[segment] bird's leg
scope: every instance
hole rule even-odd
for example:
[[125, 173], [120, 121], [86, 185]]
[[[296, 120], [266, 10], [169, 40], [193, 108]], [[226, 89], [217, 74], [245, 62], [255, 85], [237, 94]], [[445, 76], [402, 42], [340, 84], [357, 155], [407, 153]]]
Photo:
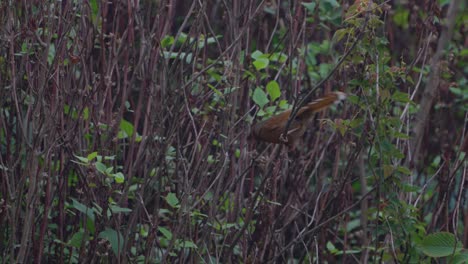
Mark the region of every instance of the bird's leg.
[[286, 137], [283, 132], [280, 136], [280, 141], [281, 141], [285, 144], [289, 146], [293, 146], [294, 149], [297, 139], [293, 133], [299, 130], [300, 128], [298, 127], [296, 128], [295, 128], [288, 130]]
[[283, 132], [280, 136], [280, 138], [279, 138], [281, 142], [284, 142], [282, 143], [287, 144], [288, 143], [288, 139], [286, 135], [285, 137], [285, 135]]

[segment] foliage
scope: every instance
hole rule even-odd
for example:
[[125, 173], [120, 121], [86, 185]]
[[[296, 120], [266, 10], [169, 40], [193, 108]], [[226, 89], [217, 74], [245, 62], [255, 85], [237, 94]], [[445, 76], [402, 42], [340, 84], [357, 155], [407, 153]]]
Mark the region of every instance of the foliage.
[[[466, 11], [450, 16], [451, 9], [464, 10], [467, 4], [443, 0], [426, 5], [411, 3], [321, 0], [305, 2], [289, 1], [201, 1], [87, 1], [6, 1], [0, 2], [0, 174], [0, 262], [75, 263], [101, 262], [162, 263], [236, 262], [240, 263], [295, 262], [336, 263], [364, 262], [429, 263], [440, 260], [458, 264], [468, 261], [466, 152], [467, 148], [467, 84]], [[315, 97], [338, 90], [348, 93], [345, 104], [317, 114], [297, 150], [288, 151], [287, 147], [255, 142], [249, 137], [251, 125], [296, 106], [312, 90]], [[455, 24], [446, 46], [439, 48], [441, 38], [447, 34], [450, 20]], [[429, 94], [430, 86], [436, 82], [436, 95]], [[423, 140], [420, 148], [414, 143]]]

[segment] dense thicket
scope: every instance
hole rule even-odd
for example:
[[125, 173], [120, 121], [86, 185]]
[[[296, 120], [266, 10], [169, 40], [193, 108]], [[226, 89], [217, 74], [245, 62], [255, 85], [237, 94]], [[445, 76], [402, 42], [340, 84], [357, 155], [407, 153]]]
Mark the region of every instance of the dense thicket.
[[[0, 1], [0, 258], [2, 263], [294, 263], [348, 263], [361, 262], [430, 263], [435, 256], [457, 263], [468, 260], [468, 248], [467, 139], [468, 14], [462, 1], [339, 1], [334, 0], [300, 1], [143, 0], [139, 1], [35, 1]], [[316, 115], [297, 149], [256, 141], [249, 137], [252, 124], [329, 92], [339, 90], [348, 94], [347, 102]]]

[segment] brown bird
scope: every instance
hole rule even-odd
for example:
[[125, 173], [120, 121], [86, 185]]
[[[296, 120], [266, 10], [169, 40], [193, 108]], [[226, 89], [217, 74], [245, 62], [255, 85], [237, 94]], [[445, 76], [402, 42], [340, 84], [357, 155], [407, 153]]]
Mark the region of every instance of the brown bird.
[[296, 117], [290, 124], [286, 137], [287, 140], [282, 140], [281, 136], [284, 132], [284, 130], [292, 110], [288, 110], [256, 124], [253, 128], [252, 134], [255, 139], [278, 144], [283, 143], [291, 147], [295, 147], [296, 140], [303, 136], [308, 124], [313, 117], [313, 114], [317, 112], [325, 109], [334, 103], [344, 100], [346, 98], [346, 94], [342, 92], [332, 92], [307, 104], [298, 111]]

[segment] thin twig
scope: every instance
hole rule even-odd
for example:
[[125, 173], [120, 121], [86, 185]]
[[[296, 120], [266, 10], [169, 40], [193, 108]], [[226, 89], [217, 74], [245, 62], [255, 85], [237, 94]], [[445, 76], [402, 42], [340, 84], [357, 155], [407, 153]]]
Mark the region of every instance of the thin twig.
[[343, 56], [325, 78], [323, 79], [308, 92], [298, 101], [295, 102], [293, 106], [292, 111], [289, 117], [284, 130], [282, 137], [283, 139], [287, 139], [283, 135], [286, 135], [292, 122], [295, 118], [300, 108], [305, 105], [306, 102], [313, 93], [319, 88], [324, 85], [325, 82], [331, 78], [336, 71], [346, 59], [354, 49], [357, 44], [361, 40], [364, 35], [365, 29], [367, 25], [369, 18], [369, 13], [367, 13], [364, 23], [360, 29], [355, 41], [353, 43], [350, 48]]

